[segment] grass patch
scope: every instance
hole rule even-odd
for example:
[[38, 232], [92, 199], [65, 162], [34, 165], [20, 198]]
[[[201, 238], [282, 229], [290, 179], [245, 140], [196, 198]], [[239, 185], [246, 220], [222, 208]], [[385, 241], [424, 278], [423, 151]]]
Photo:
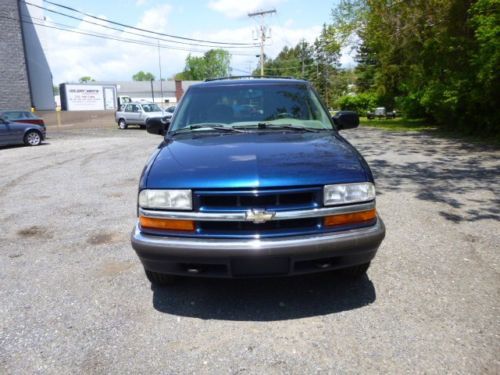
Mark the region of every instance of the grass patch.
[[360, 117], [360, 124], [361, 126], [381, 128], [382, 129], [396, 131], [424, 131], [432, 130], [436, 129], [436, 127], [425, 122], [425, 120], [419, 119], [406, 119], [402, 118], [390, 119], [377, 119], [369, 120], [365, 117]]
[[489, 136], [468, 135], [462, 132], [445, 129], [430, 124], [422, 119], [413, 119], [397, 118], [395, 119], [369, 120], [365, 117], [360, 117], [360, 125], [366, 127], [372, 127], [392, 131], [425, 131], [439, 137], [447, 138], [482, 145], [488, 145], [493, 146], [496, 148], [500, 147], [500, 133], [493, 137]]

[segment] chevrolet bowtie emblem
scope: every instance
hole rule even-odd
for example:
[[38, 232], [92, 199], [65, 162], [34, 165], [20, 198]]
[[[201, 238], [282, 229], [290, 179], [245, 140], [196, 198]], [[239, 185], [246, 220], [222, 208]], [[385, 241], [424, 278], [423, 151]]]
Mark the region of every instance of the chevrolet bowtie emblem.
[[272, 219], [276, 214], [276, 212], [271, 212], [267, 211], [264, 209], [252, 209], [248, 211], [247, 211], [245, 217], [246, 221], [251, 221], [256, 224], [263, 223], [264, 223]]

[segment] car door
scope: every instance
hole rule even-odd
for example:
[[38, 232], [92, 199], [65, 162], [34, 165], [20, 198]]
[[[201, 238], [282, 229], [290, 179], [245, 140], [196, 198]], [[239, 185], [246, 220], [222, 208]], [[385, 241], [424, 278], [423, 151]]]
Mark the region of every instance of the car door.
[[125, 111], [126, 113], [126, 120], [128, 124], [138, 124], [140, 113], [140, 106], [136, 104], [128, 104]]
[[4, 145], [8, 144], [8, 140], [7, 135], [8, 137], [7, 130], [7, 126], [3, 119], [0, 119], [0, 145]]
[[145, 119], [147, 115], [147, 114], [143, 106], [142, 105], [138, 105], [139, 110], [138, 113], [138, 117], [137, 124], [144, 125], [145, 123]]
[[0, 119], [0, 145], [5, 145], [18, 143], [15, 138], [16, 138], [16, 134], [15, 134], [14, 130], [7, 120]]

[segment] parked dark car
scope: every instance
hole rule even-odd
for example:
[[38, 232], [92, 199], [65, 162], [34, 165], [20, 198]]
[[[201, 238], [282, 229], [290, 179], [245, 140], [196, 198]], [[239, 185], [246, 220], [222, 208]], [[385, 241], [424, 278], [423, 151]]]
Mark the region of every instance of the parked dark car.
[[339, 134], [339, 130], [358, 127], [358, 114], [342, 110], [332, 118], [309, 82], [295, 79], [248, 78], [244, 79], [221, 79], [190, 86], [178, 106], [167, 131], [160, 120], [147, 127], [149, 133], [164, 134], [164, 139], [145, 166], [140, 180], [138, 196], [138, 221], [132, 233], [131, 241], [152, 284], [168, 284], [177, 276], [228, 277], [260, 277], [294, 275], [340, 269], [352, 276], [364, 275], [385, 235], [385, 227], [375, 209], [375, 188], [373, 176], [367, 163], [355, 148]]
[[20, 144], [24, 144], [28, 146], [36, 146], [41, 144], [46, 137], [46, 130], [44, 126], [43, 127], [39, 125], [12, 122], [0, 117], [0, 146]]
[[0, 117], [6, 120], [18, 123], [24, 123], [38, 125], [45, 127], [44, 120], [40, 117], [39, 117], [28, 111], [19, 111], [9, 110], [7, 111], [0, 111]]

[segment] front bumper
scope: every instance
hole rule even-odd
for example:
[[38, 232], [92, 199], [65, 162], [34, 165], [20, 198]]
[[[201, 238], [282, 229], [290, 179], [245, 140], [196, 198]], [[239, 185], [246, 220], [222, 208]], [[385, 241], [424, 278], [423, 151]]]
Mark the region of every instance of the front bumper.
[[224, 239], [204, 239], [157, 236], [143, 234], [136, 224], [131, 237], [132, 246], [146, 269], [155, 272], [191, 276], [218, 277], [256, 277], [300, 274], [324, 271], [367, 263], [374, 257], [385, 235], [385, 228], [382, 219], [378, 218], [374, 226], [345, 231], [304, 236], [244, 240]]

